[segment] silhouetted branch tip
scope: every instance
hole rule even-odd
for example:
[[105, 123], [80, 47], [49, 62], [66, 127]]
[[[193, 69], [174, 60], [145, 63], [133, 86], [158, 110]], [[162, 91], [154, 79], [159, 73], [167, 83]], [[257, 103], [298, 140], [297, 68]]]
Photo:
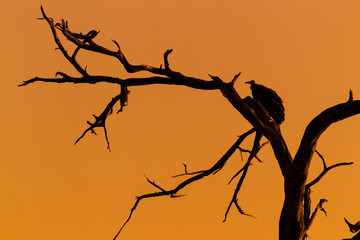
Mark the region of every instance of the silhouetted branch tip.
[[319, 174], [317, 178], [316, 178], [305, 186], [308, 188], [309, 188], [320, 181], [321, 179], [326, 173], [332, 169], [340, 166], [344, 166], [353, 164], [353, 162], [344, 162], [335, 164], [328, 167], [327, 166], [324, 158], [316, 149], [315, 152], [321, 158], [323, 165], [323, 171]]
[[355, 224], [351, 224], [345, 217], [344, 219], [349, 228], [349, 230], [350, 232], [355, 233], [359, 231], [360, 229], [360, 221], [359, 221]]
[[322, 154], [320, 154], [320, 152], [316, 150], [315, 149], [315, 153], [319, 156], [323, 163], [323, 168], [326, 169], [327, 168], [325, 160]]
[[184, 163], [183, 162], [184, 168], [185, 173], [189, 173], [187, 171], [187, 165]]
[[242, 152], [240, 147], [238, 147], [241, 159], [242, 163], [244, 161]]
[[56, 72], [55, 76], [56, 78], [59, 74], [62, 78], [70, 78], [70, 76], [62, 72], [58, 72], [60, 71]]
[[[129, 216], [116, 235], [114, 239], [117, 237], [127, 223], [129, 222], [134, 211], [142, 199], [158, 197], [165, 196], [170, 196], [171, 198], [175, 198], [183, 196], [178, 194], [179, 191], [184, 188], [188, 185], [212, 174], [222, 168], [228, 160], [236, 150], [238, 146], [242, 143], [244, 139], [256, 130], [253, 128], [241, 135], [236, 141], [229, 149], [212, 167], [207, 170], [201, 171], [194, 173], [189, 173], [186, 169], [184, 175], [188, 175], [192, 174], [196, 175], [185, 180], [172, 189], [167, 191], [163, 189], [153, 182], [147, 179], [149, 183], [156, 187], [156, 188], [161, 189], [161, 192], [155, 192], [141, 195], [137, 197], [134, 205], [131, 209]], [[183, 164], [185, 168], [185, 170], [187, 165]]]
[[351, 89], [349, 91], [349, 95], [348, 102], [352, 102], [353, 100], [353, 93]]
[[187, 166], [184, 162], [183, 164], [184, 166], [184, 172], [186, 173], [178, 174], [171, 177], [173, 178], [183, 176], [190, 175], [194, 175], [203, 173], [207, 170], [203, 170], [194, 172], [188, 172], [187, 170]]
[[159, 189], [163, 192], [166, 192], [166, 190], [165, 190], [155, 183], [155, 181], [152, 181], [149, 179], [144, 175], [146, 179], [150, 184]]
[[243, 173], [242, 174], [234, 191], [234, 193], [226, 211], [224, 222], [226, 219], [229, 211], [233, 203], [236, 207], [240, 213], [248, 216], [252, 216], [251, 215], [245, 214], [240, 207], [238, 203], [237, 197], [240, 190], [245, 179], [248, 170], [251, 164], [251, 162], [258, 152], [260, 151], [261, 147], [260, 142], [262, 137], [263, 137], [262, 133], [258, 132], [256, 132], [256, 133], [251, 151], [247, 161], [243, 167], [233, 176], [229, 182], [230, 185], [231, 181], [241, 173]]
[[[292, 156], [281, 133], [278, 125], [285, 120], [285, 109], [280, 98], [275, 91], [251, 81], [247, 82], [251, 85], [253, 98], [249, 97], [241, 98], [234, 86], [242, 72], [237, 73], [230, 82], [224, 81], [220, 78], [209, 74], [210, 80], [186, 76], [179, 72], [171, 71], [168, 56], [173, 50], [169, 48], [163, 55], [163, 64], [158, 67], [145, 64], [130, 64], [122, 52], [119, 44], [116, 40], [112, 40], [115, 45], [109, 49], [94, 42], [100, 31], [91, 30], [84, 34], [80, 32], [72, 32], [69, 28], [69, 22], [63, 19], [57, 23], [46, 15], [42, 5], [41, 8], [42, 18], [37, 19], [46, 21], [50, 28], [56, 47], [73, 67], [80, 73], [81, 77], [73, 77], [61, 72], [57, 72], [54, 78], [34, 78], [23, 82], [19, 87], [35, 82], [70, 83], [87, 83], [91, 84], [102, 82], [120, 85], [122, 91], [110, 101], [98, 116], [94, 115], [95, 121], [87, 121], [86, 129], [75, 142], [76, 145], [88, 132], [96, 135], [95, 129], [103, 127], [107, 148], [111, 151], [106, 126], [106, 119], [113, 113], [115, 104], [119, 101], [120, 105], [119, 114], [128, 103], [129, 88], [133, 86], [142, 86], [156, 84], [185, 86], [196, 89], [207, 90], [219, 90], [230, 103], [254, 128], [242, 134], [220, 159], [210, 168], [202, 171], [190, 172], [184, 163], [184, 173], [176, 176], [190, 176], [170, 190], [166, 190], [145, 176], [148, 182], [155, 187], [155, 191], [137, 197], [128, 217], [115, 236], [115, 240], [124, 227], [130, 220], [136, 208], [143, 199], [167, 196], [174, 198], [180, 197], [179, 191], [191, 184], [222, 170], [232, 155], [238, 148], [243, 159], [243, 152], [249, 153], [247, 160], [231, 179], [229, 183], [234, 179], [239, 177], [237, 184], [225, 214], [225, 221], [233, 204], [239, 213], [245, 215], [253, 217], [252, 215], [245, 213], [238, 203], [238, 196], [254, 158], [261, 162], [257, 155], [260, 150], [266, 143], [259, 144], [263, 134], [270, 142], [285, 182], [289, 189], [285, 187], [285, 195], [289, 200], [288, 204], [284, 204], [279, 227], [286, 233], [281, 233], [281, 239], [300, 239], [295, 237], [291, 237], [293, 232], [302, 236], [308, 236], [302, 229], [296, 228], [304, 223], [307, 231], [318, 210], [327, 214], [322, 205], [328, 200], [321, 199], [311, 217], [310, 187], [318, 182], [327, 172], [336, 167], [353, 164], [352, 162], [345, 162], [332, 165], [328, 167], [324, 158], [319, 152], [315, 151], [323, 162], [323, 171], [311, 182], [306, 184], [308, 172], [316, 144], [320, 136], [331, 124], [360, 113], [360, 101], [353, 100], [353, 94], [350, 88], [348, 103], [342, 103], [327, 109], [314, 118], [309, 124], [306, 129], [295, 157]], [[87, 65], [83, 66], [76, 57], [80, 51], [88, 51], [115, 58], [128, 73], [144, 72], [152, 74], [151, 77], [145, 77], [122, 79], [111, 77], [90, 75], [87, 71]], [[244, 139], [256, 131], [251, 151], [240, 147]], [[72, 43], [74, 48], [66, 49], [62, 42]], [[304, 218], [300, 220], [298, 216], [303, 214]], [[260, 99], [265, 96], [264, 102]]]
[[245, 212], [240, 206], [238, 203], [238, 202], [237, 198], [236, 201], [234, 203], [240, 214], [243, 215], [251, 217], [256, 219], [253, 215], [245, 213]]
[[118, 48], [118, 52], [120, 52], [121, 51], [120, 46], [116, 40], [112, 40], [117, 47]]
[[168, 49], [164, 54], [164, 62], [165, 70], [170, 70], [168, 59], [168, 55], [171, 53], [172, 53], [173, 50], [172, 49]]
[[241, 74], [241, 72], [239, 72], [239, 73], [235, 75], [231, 82], [232, 85], [234, 85], [236, 81]]
[[327, 216], [327, 213], [323, 207], [323, 204], [329, 201], [326, 199], [321, 199], [318, 205], [319, 205], [319, 209], [324, 212], [325, 216]]

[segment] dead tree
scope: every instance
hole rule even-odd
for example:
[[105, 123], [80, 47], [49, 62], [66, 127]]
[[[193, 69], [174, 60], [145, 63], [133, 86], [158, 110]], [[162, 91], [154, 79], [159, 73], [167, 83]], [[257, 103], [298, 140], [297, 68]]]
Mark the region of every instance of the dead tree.
[[358, 223], [352, 224], [345, 218], [344, 219], [349, 228], [349, 231], [353, 233], [358, 233], [355, 235], [350, 239], [343, 239], [346, 240], [359, 240], [360, 238], [360, 232], [358, 232], [360, 229], [360, 221], [356, 222]]
[[[158, 67], [143, 64], [137, 65], [129, 63], [117, 42], [113, 40], [115, 50], [97, 44], [94, 40], [99, 31], [93, 30], [87, 33], [75, 32], [71, 31], [68, 22], [64, 20], [58, 23], [46, 15], [41, 6], [42, 19], [48, 23], [58, 49], [80, 74], [80, 77], [70, 76], [61, 72], [57, 72], [55, 78], [44, 78], [36, 77], [23, 82], [20, 86], [25, 86], [35, 82], [95, 84], [101, 82], [118, 85], [121, 87], [121, 92], [112, 98], [103, 111], [98, 115], [94, 115], [94, 122], [88, 121], [89, 126], [76, 141], [75, 144], [89, 132], [94, 133], [96, 128], [103, 128], [107, 144], [110, 149], [106, 126], [106, 120], [114, 111], [115, 104], [119, 102], [120, 107], [117, 113], [121, 112], [128, 103], [129, 88], [154, 84], [179, 85], [201, 90], [209, 90], [220, 91], [233, 107], [251, 124], [253, 128], [242, 134], [223, 156], [211, 168], [194, 172], [188, 172], [186, 164], [183, 175], [189, 177], [171, 190], [167, 190], [158, 185], [154, 181], [148, 180], [157, 190], [137, 197], [134, 205], [126, 221], [114, 238], [115, 239], [131, 217], [138, 204], [144, 199], [163, 196], [178, 197], [178, 192], [188, 185], [200, 180], [221, 170], [231, 155], [238, 149], [243, 152], [249, 153], [246, 163], [235, 175], [232, 180], [239, 177], [238, 182], [225, 214], [225, 218], [233, 205], [240, 213], [247, 215], [239, 205], [237, 199], [238, 193], [244, 181], [252, 160], [257, 158], [257, 154], [263, 145], [260, 140], [264, 137], [270, 143], [284, 179], [284, 185], [285, 197], [279, 223], [279, 240], [302, 240], [307, 236], [306, 232], [311, 226], [319, 209], [325, 213], [323, 205], [327, 200], [321, 199], [314, 209], [311, 208], [311, 187], [320, 181], [327, 172], [336, 167], [353, 164], [350, 162], [343, 162], [328, 166], [321, 154], [316, 151], [316, 144], [322, 133], [332, 124], [360, 113], [360, 100], [354, 100], [351, 90], [348, 100], [325, 110], [315, 117], [307, 126], [298, 149], [294, 156], [290, 153], [285, 140], [281, 133], [280, 126], [274, 122], [261, 105], [250, 97], [242, 98], [234, 88], [234, 84], [241, 73], [236, 74], [230, 82], [224, 81], [217, 76], [210, 79], [203, 79], [187, 76], [170, 68], [168, 57], [172, 50], [167, 50], [163, 57], [163, 64]], [[118, 60], [128, 73], [133, 73], [142, 71], [155, 74], [151, 77], [122, 79], [116, 77], [92, 75], [77, 61], [77, 55], [80, 50], [93, 52], [109, 56]], [[315, 152], [323, 162], [323, 170], [314, 180], [308, 181], [308, 171]], [[240, 147], [241, 142], [252, 133], [255, 133], [254, 142], [251, 150], [246, 150]], [[71, 54], [67, 51], [59, 37], [59, 33], [65, 36], [66, 40], [75, 45], [75, 51]]]

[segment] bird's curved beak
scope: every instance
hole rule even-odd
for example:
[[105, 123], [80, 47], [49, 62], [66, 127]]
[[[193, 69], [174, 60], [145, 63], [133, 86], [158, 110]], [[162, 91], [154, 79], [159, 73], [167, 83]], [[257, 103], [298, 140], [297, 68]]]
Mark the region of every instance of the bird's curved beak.
[[246, 81], [245, 84], [250, 84], [251, 81]]

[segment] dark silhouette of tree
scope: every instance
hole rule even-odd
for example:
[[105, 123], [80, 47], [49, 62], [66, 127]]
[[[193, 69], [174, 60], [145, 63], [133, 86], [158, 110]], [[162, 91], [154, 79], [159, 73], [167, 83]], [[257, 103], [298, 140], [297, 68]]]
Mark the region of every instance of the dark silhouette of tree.
[[[56, 24], [53, 19], [47, 16], [41, 6], [42, 18], [49, 24], [57, 48], [82, 76], [74, 77], [61, 72], [57, 72], [55, 78], [44, 78], [36, 77], [23, 82], [20, 86], [24, 86], [35, 82], [95, 84], [101, 82], [118, 85], [122, 88], [120, 93], [112, 98], [103, 111], [98, 115], [94, 115], [94, 122], [87, 121], [89, 126], [77, 140], [75, 144], [85, 136], [88, 132], [95, 133], [95, 129], [100, 128], [104, 129], [107, 145], [110, 151], [110, 146], [106, 126], [106, 120], [114, 111], [115, 104], [120, 102], [120, 108], [117, 113], [121, 112], [128, 103], [129, 88], [134, 87], [154, 84], [175, 85], [185, 86], [196, 89], [220, 91], [233, 107], [252, 125], [251, 129], [241, 135], [229, 149], [211, 168], [190, 173], [184, 163], [184, 173], [178, 175], [189, 177], [171, 190], [165, 189], [148, 179], [149, 183], [156, 188], [156, 191], [138, 196], [127, 219], [113, 239], [115, 239], [131, 218], [134, 211], [143, 199], [152, 198], [163, 196], [180, 197], [178, 192], [185, 187], [210, 175], [215, 174], [221, 170], [231, 155], [238, 149], [242, 152], [249, 154], [244, 165], [234, 176], [231, 181], [239, 177], [236, 187], [225, 214], [224, 222], [230, 210], [234, 205], [240, 214], [251, 216], [242, 209], [238, 202], [237, 196], [245, 179], [252, 160], [256, 159], [260, 161], [257, 155], [265, 143], [270, 143], [284, 179], [284, 185], [285, 197], [279, 223], [279, 240], [301, 240], [305, 238], [319, 210], [327, 214], [323, 206], [327, 199], [321, 199], [315, 208], [311, 207], [311, 187], [319, 182], [326, 173], [336, 167], [353, 164], [350, 162], [343, 162], [328, 166], [324, 158], [316, 149], [317, 142], [323, 132], [332, 124], [360, 113], [360, 100], [353, 100], [353, 95], [351, 91], [346, 102], [327, 108], [313, 119], [307, 126], [298, 149], [294, 156], [290, 153], [278, 123], [282, 122], [283, 118], [273, 120], [272, 114], [267, 112], [268, 107], [263, 105], [255, 96], [242, 98], [234, 88], [234, 84], [241, 73], [236, 74], [230, 82], [225, 82], [220, 78], [212, 75], [210, 79], [201, 79], [184, 75], [171, 69], [168, 58], [172, 50], [167, 50], [163, 56], [163, 66], [157, 67], [143, 64], [139, 65], [134, 65], [128, 62], [118, 43], [113, 39], [115, 51], [98, 44], [93, 40], [98, 36], [99, 31], [93, 30], [85, 34], [71, 31], [68, 22], [64, 20]], [[142, 71], [154, 74], [150, 77], [121, 79], [115, 77], [94, 75], [90, 75], [85, 67], [81, 66], [77, 59], [77, 55], [80, 50], [90, 51], [116, 58], [122, 65], [128, 73], [134, 73]], [[308, 171], [315, 152], [323, 163], [323, 171], [313, 180], [308, 180]], [[250, 151], [240, 147], [242, 141], [255, 132], [254, 142]], [[67, 40], [75, 45], [75, 49], [72, 54], [67, 51], [58, 36], [60, 32]], [[268, 140], [261, 144], [263, 138]]]
[[[355, 233], [359, 231], [360, 229], [360, 221], [356, 222], [358, 223], [352, 224], [345, 218], [344, 219], [349, 228], [349, 231], [353, 233]], [[360, 238], [360, 232], [359, 232], [350, 239], [343, 239], [346, 240], [359, 240]]]

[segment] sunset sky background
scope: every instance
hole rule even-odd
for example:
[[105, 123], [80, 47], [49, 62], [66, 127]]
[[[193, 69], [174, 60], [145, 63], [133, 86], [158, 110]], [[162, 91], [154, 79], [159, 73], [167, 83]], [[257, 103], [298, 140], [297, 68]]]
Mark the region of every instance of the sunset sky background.
[[[116, 50], [111, 40], [117, 40], [130, 63], [158, 66], [162, 63], [163, 52], [170, 48], [174, 50], [169, 59], [171, 68], [188, 76], [209, 79], [207, 74], [216, 75], [229, 82], [240, 70], [242, 74], [235, 86], [242, 98], [250, 94], [249, 87], [243, 83], [253, 79], [276, 90], [283, 99], [287, 116], [281, 127], [289, 148], [294, 156], [306, 126], [315, 116], [328, 107], [347, 101], [349, 89], [353, 90], [355, 99], [360, 99], [360, 2], [356, 0], [274, 0], [228, 0], [176, 0], [49, 1], [21, 1], [3, 0], [0, 12], [1, 37], [0, 43], [2, 74], [0, 101], [1, 119], [0, 156], [0, 239], [17, 240], [112, 239], [127, 217], [137, 195], [158, 190], [146, 182], [145, 175], [167, 190], [174, 187], [183, 179], [170, 177], [183, 172], [183, 162], [193, 172], [211, 167], [226, 151], [240, 134], [250, 129], [249, 125], [218, 91], [205, 91], [176, 86], [151, 86], [130, 88], [129, 104], [122, 113], [108, 118], [107, 127], [112, 151], [108, 152], [102, 129], [97, 130], [98, 136], [88, 135], [74, 147], [74, 142], [87, 127], [86, 121], [93, 121], [92, 114], [99, 114], [110, 100], [120, 91], [118, 86], [106, 84], [85, 85], [37, 83], [18, 88], [22, 81], [35, 77], [53, 77], [58, 70], [74, 76], [79, 75], [56, 48], [47, 22], [35, 19], [41, 17], [40, 4], [55, 21], [68, 20], [71, 30], [85, 33], [93, 29], [101, 30], [95, 42]], [[142, 201], [119, 239], [155, 239], [159, 240], [202, 239], [253, 240], [278, 238], [278, 222], [283, 201], [283, 182], [279, 168], [270, 146], [265, 146], [259, 154], [264, 163], [253, 162], [238, 198], [241, 207], [257, 219], [240, 215], [235, 208], [231, 209], [227, 222], [222, 221], [236, 184], [227, 185], [228, 181], [243, 164], [237, 151], [222, 171], [182, 190], [185, 197], [174, 199], [166, 197]], [[313, 208], [322, 197], [330, 201], [324, 205], [329, 216], [319, 213], [309, 233], [311, 239], [340, 239], [352, 236], [344, 222], [344, 216], [352, 222], [360, 221], [360, 198], [359, 187], [360, 165], [360, 115], [330, 126], [319, 140], [317, 148], [324, 156], [328, 165], [351, 160], [355, 165], [332, 169], [313, 189]], [[149, 76], [143, 73], [129, 75], [115, 59], [81, 51], [79, 61], [92, 75], [105, 75], [123, 78]], [[322, 169], [321, 159], [314, 157], [309, 180], [315, 178]], [[249, 139], [242, 147], [249, 148], [253, 138]]]

